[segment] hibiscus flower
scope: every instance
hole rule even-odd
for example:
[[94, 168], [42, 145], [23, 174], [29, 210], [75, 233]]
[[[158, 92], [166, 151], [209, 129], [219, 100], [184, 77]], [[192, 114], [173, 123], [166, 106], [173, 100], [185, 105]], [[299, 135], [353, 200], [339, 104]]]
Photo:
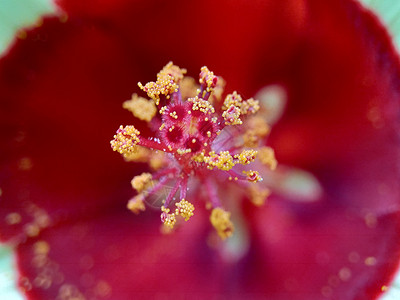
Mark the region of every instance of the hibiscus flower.
[[[25, 39], [20, 40], [0, 62], [1, 124], [0, 186], [2, 191], [0, 206], [0, 235], [3, 241], [14, 246], [18, 255], [19, 286], [29, 299], [142, 299], [154, 298], [303, 299], [375, 299], [388, 287], [398, 266], [400, 252], [398, 148], [400, 72], [398, 57], [385, 30], [374, 15], [352, 0], [225, 1], [175, 2], [147, 1], [64, 1], [58, 2], [63, 11], [59, 16], [45, 19], [41, 27], [28, 31]], [[134, 124], [138, 129], [146, 125], [120, 106], [139, 89], [135, 83], [153, 81], [155, 74], [170, 60], [186, 69], [192, 77], [204, 64], [226, 80], [228, 91], [236, 90], [247, 98], [270, 93], [266, 86], [279, 86], [280, 100], [287, 99], [285, 113], [274, 125], [267, 143], [274, 148], [279, 163], [299, 170], [317, 182], [321, 190], [310, 202], [292, 193], [293, 182], [272, 193], [265, 205], [257, 207], [226, 190], [221, 200], [227, 203], [237, 203], [231, 217], [236, 229], [232, 236], [223, 241], [213, 239], [207, 211], [199, 203], [192, 218], [172, 234], [162, 235], [158, 213], [151, 210], [135, 215], [126, 209], [126, 201], [135, 195], [130, 186], [131, 178], [148, 170], [146, 164], [126, 162], [110, 150], [109, 141], [120, 124]]]

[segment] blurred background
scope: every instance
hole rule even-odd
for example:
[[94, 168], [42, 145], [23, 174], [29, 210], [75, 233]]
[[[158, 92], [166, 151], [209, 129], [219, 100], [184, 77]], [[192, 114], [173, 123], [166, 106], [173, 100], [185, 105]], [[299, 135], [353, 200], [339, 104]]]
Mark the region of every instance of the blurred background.
[[[56, 9], [51, 0], [0, 0], [0, 57], [6, 55], [8, 49], [16, 38], [24, 38], [25, 33], [20, 28], [40, 24], [40, 17], [54, 13]], [[0, 299], [9, 300], [20, 300], [24, 298], [15, 287], [16, 270], [15, 272], [13, 251], [8, 247], [0, 245]], [[400, 0], [362, 0], [363, 3], [375, 11], [389, 30], [398, 49], [400, 49]], [[381, 300], [395, 300], [400, 299], [400, 273], [392, 286]], [[0, 198], [1, 196], [1, 188], [0, 190]]]

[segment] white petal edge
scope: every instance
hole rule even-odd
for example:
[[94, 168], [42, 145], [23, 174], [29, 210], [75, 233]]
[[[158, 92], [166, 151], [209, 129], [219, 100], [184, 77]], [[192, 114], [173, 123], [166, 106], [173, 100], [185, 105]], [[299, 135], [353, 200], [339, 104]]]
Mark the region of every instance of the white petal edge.
[[22, 28], [26, 28], [40, 24], [40, 20], [42, 16], [56, 13], [56, 7], [53, 1], [49, 0], [0, 0], [0, 58], [7, 53], [7, 49], [12, 45], [13, 41], [15, 41], [17, 32]]

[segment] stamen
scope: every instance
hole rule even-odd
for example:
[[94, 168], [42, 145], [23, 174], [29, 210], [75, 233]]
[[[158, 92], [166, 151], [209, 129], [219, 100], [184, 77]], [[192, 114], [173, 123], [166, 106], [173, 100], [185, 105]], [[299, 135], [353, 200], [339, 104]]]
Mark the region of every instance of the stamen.
[[212, 209], [212, 211], [210, 217], [210, 221], [212, 225], [213, 225], [221, 239], [225, 239], [233, 234], [234, 228], [234, 226], [230, 220], [230, 213], [226, 211], [219, 207]]
[[157, 109], [155, 105], [153, 100], [148, 100], [142, 97], [140, 97], [136, 94], [133, 94], [131, 100], [125, 101], [123, 104], [123, 108], [128, 110], [132, 112], [134, 116], [141, 120], [149, 122], [156, 115], [157, 111]]
[[195, 208], [194, 208], [193, 204], [192, 204], [184, 199], [181, 200], [181, 201], [175, 204], [177, 207], [174, 214], [182, 216], [185, 220], [187, 222], [194, 213], [193, 212]]
[[[153, 196], [171, 182], [175, 183], [161, 206], [161, 219], [166, 228], [173, 229], [179, 215], [187, 222], [193, 215], [194, 205], [185, 199], [193, 193], [199, 193], [203, 187], [207, 197], [206, 201], [213, 209], [209, 218], [222, 240], [232, 235], [233, 227], [229, 213], [224, 210], [218, 195], [220, 191], [219, 183], [225, 189], [225, 181], [229, 184], [229, 180], [235, 181], [234, 185], [238, 192], [248, 193], [251, 201], [257, 205], [261, 205], [270, 192], [267, 187], [253, 184], [262, 180], [257, 171], [245, 170], [239, 164], [246, 166], [254, 162], [257, 157], [262, 164], [274, 171], [277, 163], [272, 149], [265, 146], [265, 139], [270, 129], [263, 118], [256, 115], [259, 110], [264, 111], [259, 102], [252, 98], [245, 100], [236, 91], [222, 98], [225, 82], [206, 67], [202, 67], [199, 77], [199, 87], [190, 77], [184, 77], [186, 70], [174, 65], [170, 61], [157, 75], [157, 81], [144, 84], [138, 83], [139, 87], [148, 94], [150, 101], [133, 93], [131, 100], [124, 102], [123, 107], [132, 112], [135, 117], [149, 123], [150, 130], [155, 131], [153, 137], [143, 137], [134, 126], [120, 126], [111, 142], [112, 149], [122, 154], [126, 160], [138, 162], [147, 162], [150, 168], [158, 171], [153, 174], [146, 172], [134, 177], [131, 182], [133, 188], [138, 194], [127, 203], [128, 209], [135, 213], [145, 210], [144, 199]], [[180, 189], [179, 200], [173, 209], [169, 207]], [[198, 179], [189, 181], [190, 176]], [[188, 182], [195, 185], [188, 188]], [[235, 126], [230, 129], [225, 126]]]
[[252, 150], [244, 150], [239, 154], [238, 154], [233, 157], [237, 158], [240, 164], [245, 165], [249, 164], [255, 160], [258, 152], [254, 150], [250, 149]]
[[209, 69], [205, 66], [201, 68], [201, 71], [199, 75], [199, 81], [201, 85], [201, 92], [200, 90], [199, 96], [207, 100], [210, 94], [216, 86], [218, 81], [218, 77], [214, 75], [214, 73], [209, 70]]
[[261, 162], [263, 164], [268, 166], [271, 170], [275, 170], [277, 166], [277, 161], [275, 157], [274, 151], [272, 148], [268, 147], [263, 147], [259, 149], [259, 154], [258, 158]]
[[166, 226], [172, 229], [174, 226], [176, 222], [176, 218], [175, 214], [170, 214], [170, 209], [163, 206], [161, 208], [162, 212], [161, 216], [161, 220], [164, 224]]
[[173, 92], [178, 92], [178, 85], [183, 76], [186, 72], [186, 69], [182, 69], [172, 64], [174, 63], [170, 62], [157, 74], [157, 82], [150, 82], [143, 86], [139, 81], [138, 85], [141, 89], [146, 92], [149, 97], [154, 100], [156, 105], [159, 105], [160, 101], [160, 95], [165, 95], [168, 100]]
[[255, 183], [259, 181], [262, 181], [262, 177], [260, 176], [258, 171], [255, 171], [252, 170], [248, 171], [243, 171], [243, 173], [247, 175], [247, 180], [251, 182], [254, 182]]
[[145, 190], [154, 185], [154, 183], [152, 179], [152, 175], [149, 173], [141, 173], [143, 174], [134, 177], [131, 182], [132, 187], [139, 193], [140, 193]]
[[233, 105], [231, 105], [227, 110], [223, 112], [222, 117], [224, 118], [226, 126], [227, 125], [240, 125], [243, 123], [241, 119], [239, 118], [240, 116], [240, 109], [237, 107]]
[[140, 133], [134, 126], [126, 126], [125, 128], [121, 125], [114, 136], [114, 140], [110, 142], [112, 147], [114, 151], [117, 151], [125, 157], [127, 157], [136, 151], [136, 146], [139, 142], [139, 137], [138, 137]]
[[145, 211], [144, 199], [145, 199], [144, 195], [142, 194], [140, 194], [128, 201], [127, 208], [136, 214], [139, 214], [141, 210], [142, 211]]
[[262, 206], [265, 202], [267, 198], [271, 193], [271, 191], [267, 188], [257, 185], [250, 184], [248, 189], [250, 194], [250, 199], [252, 203], [256, 206]]

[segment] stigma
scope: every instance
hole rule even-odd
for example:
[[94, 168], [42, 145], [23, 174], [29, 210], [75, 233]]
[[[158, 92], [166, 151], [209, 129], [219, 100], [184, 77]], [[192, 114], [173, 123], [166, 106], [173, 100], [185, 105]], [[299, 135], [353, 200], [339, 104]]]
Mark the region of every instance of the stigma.
[[[123, 107], [131, 112], [137, 118], [148, 123], [152, 136], [144, 135], [132, 125], [120, 126], [110, 143], [113, 150], [119, 152], [127, 161], [147, 162], [152, 173], [146, 172], [133, 178], [131, 184], [137, 194], [128, 202], [127, 207], [136, 214], [146, 209], [145, 200], [160, 194], [160, 190], [169, 190], [162, 199], [161, 208], [161, 222], [171, 230], [177, 223], [188, 220], [195, 214], [194, 200], [204, 198], [206, 206], [210, 211], [210, 222], [222, 239], [230, 237], [234, 231], [234, 226], [230, 219], [231, 213], [224, 208], [230, 206], [221, 195], [230, 183], [244, 191], [245, 196], [258, 205], [262, 205], [263, 199], [270, 194], [269, 189], [264, 186], [256, 187], [263, 179], [255, 168], [264, 167], [274, 170], [277, 164], [273, 149], [264, 145], [270, 129], [264, 118], [257, 114], [262, 108], [261, 104], [253, 98], [245, 99], [236, 91], [223, 97], [225, 81], [206, 67], [201, 68], [197, 85], [193, 78], [185, 76], [186, 70], [182, 69], [170, 62], [157, 75], [156, 82], [138, 83], [139, 88], [147, 94], [147, 98], [133, 94], [131, 99], [123, 103]], [[206, 197], [193, 198], [202, 193]]]

